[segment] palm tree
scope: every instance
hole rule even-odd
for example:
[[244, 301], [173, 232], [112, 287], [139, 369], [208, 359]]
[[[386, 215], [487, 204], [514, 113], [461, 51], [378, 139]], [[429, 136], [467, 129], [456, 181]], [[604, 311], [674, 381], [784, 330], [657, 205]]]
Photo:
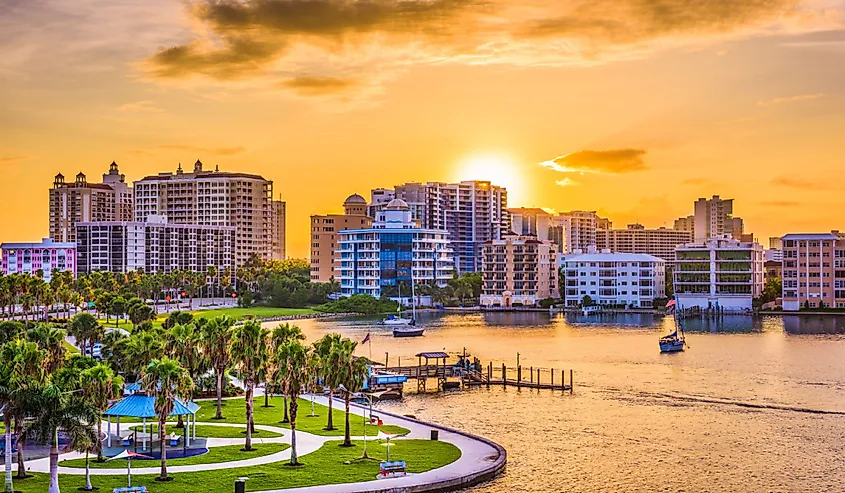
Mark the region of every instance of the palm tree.
[[341, 390], [344, 398], [345, 406], [345, 437], [342, 446], [349, 447], [353, 445], [351, 441], [350, 416], [350, 405], [352, 396], [363, 388], [364, 382], [368, 375], [368, 359], [355, 357], [354, 353], [357, 343], [347, 339], [343, 339], [340, 345], [336, 350], [339, 366], [339, 371], [338, 386]]
[[[188, 372], [192, 380], [204, 372], [205, 368], [205, 360], [199, 346], [199, 333], [194, 323], [189, 323], [182, 325], [177, 325], [170, 329], [165, 335], [165, 353], [172, 358], [178, 361]], [[183, 416], [181, 414], [176, 428], [184, 428]], [[192, 399], [191, 394], [187, 398]]]
[[[271, 340], [271, 348], [275, 349], [276, 351], [271, 351], [271, 355], [284, 345], [290, 341], [302, 341], [306, 338], [298, 326], [285, 323], [278, 326], [272, 331]], [[277, 381], [280, 376], [277, 372], [281, 371], [282, 367], [277, 358], [270, 358], [273, 363], [273, 367], [276, 371], [272, 373], [268, 367], [267, 376], [267, 383], [266, 387], [269, 387], [271, 381]], [[283, 393], [284, 416], [282, 423], [289, 423], [289, 418], [288, 411], [287, 394]], [[268, 407], [267, 393], [265, 388], [265, 407]]]
[[[16, 427], [23, 422], [21, 418], [24, 414], [24, 403], [26, 394], [32, 386], [40, 384], [44, 379], [45, 375], [42, 361], [45, 357], [45, 353], [39, 349], [35, 343], [19, 340], [4, 344], [0, 350], [0, 359], [3, 363], [0, 367], [0, 407], [3, 411], [3, 421], [5, 429], [5, 485], [4, 492], [9, 493], [13, 491], [11, 464], [12, 450], [11, 438], [12, 430], [12, 420], [14, 417]], [[22, 442], [18, 434], [18, 444], [19, 460], [22, 456], [21, 451]]]
[[32, 433], [40, 443], [50, 443], [49, 463], [50, 467], [50, 482], [48, 493], [60, 493], [58, 478], [58, 460], [59, 456], [58, 437], [59, 427], [68, 438], [71, 443], [79, 443], [85, 440], [93, 442], [99, 439], [93, 424], [101, 418], [92, 404], [73, 390], [66, 392], [56, 385], [51, 384], [42, 387], [41, 391], [38, 396], [38, 412], [34, 421], [28, 429], [28, 433]]
[[[72, 435], [68, 447], [75, 451], [85, 453], [85, 486], [79, 489], [82, 491], [93, 491], [96, 489], [91, 485], [90, 471], [89, 454], [92, 452], [96, 452], [100, 447], [90, 440], [91, 437], [86, 433]], [[97, 443], [101, 444], [98, 434], [97, 439]], [[101, 422], [101, 418], [98, 422]]]
[[330, 333], [325, 335], [313, 344], [315, 352], [319, 360], [319, 368], [316, 369], [318, 379], [321, 380], [322, 386], [329, 388], [328, 401], [328, 419], [325, 431], [332, 431], [336, 429], [333, 424], [333, 390], [337, 388], [338, 370], [335, 359], [335, 348], [340, 345], [341, 337], [339, 334]]
[[244, 451], [252, 451], [252, 434], [254, 427], [253, 412], [254, 406], [253, 397], [255, 385], [259, 380], [267, 360], [267, 342], [269, 331], [261, 328], [261, 324], [253, 320], [235, 328], [230, 347], [231, 356], [237, 370], [246, 390], [246, 415], [247, 427]]
[[176, 399], [189, 393], [193, 388], [193, 383], [186, 369], [175, 360], [165, 357], [159, 360], [152, 361], [143, 371], [142, 378], [147, 394], [155, 396], [155, 411], [158, 416], [161, 463], [160, 475], [156, 480], [163, 481], [168, 481], [166, 459], [166, 419], [173, 411]]
[[278, 348], [277, 359], [280, 364], [280, 372], [283, 376], [283, 392], [290, 397], [291, 456], [289, 464], [293, 466], [299, 465], [296, 444], [296, 427], [298, 408], [298, 400], [303, 389], [307, 387], [311, 372], [310, 363], [310, 351], [308, 347], [304, 346], [298, 338], [293, 338], [288, 340]]
[[46, 352], [46, 357], [42, 362], [46, 373], [52, 373], [56, 371], [64, 360], [66, 351], [64, 344], [65, 334], [64, 330], [57, 329], [43, 323], [39, 323], [35, 328], [31, 329], [27, 332], [27, 339], [37, 344], [40, 349]]
[[[100, 415], [108, 409], [109, 401], [116, 398], [120, 395], [123, 384], [123, 378], [116, 375], [108, 365], [101, 363], [93, 367], [83, 371], [81, 375], [81, 380], [83, 392], [85, 396], [95, 407]], [[102, 435], [102, 419], [97, 419], [97, 435], [98, 439], [95, 445], [94, 449], [97, 455], [97, 462], [103, 462], [102, 447], [102, 442], [100, 438]]]
[[163, 354], [163, 345], [160, 339], [156, 335], [149, 332], [141, 332], [130, 337], [126, 347], [126, 359], [127, 367], [123, 370], [138, 374], [152, 361], [161, 358]]
[[223, 379], [225, 372], [229, 365], [231, 360], [230, 346], [232, 337], [232, 328], [235, 322], [232, 318], [224, 315], [225, 316], [216, 317], [204, 325], [201, 329], [201, 336], [200, 343], [206, 358], [209, 359], [216, 375], [217, 407], [215, 419], [223, 419], [222, 410], [222, 401]]

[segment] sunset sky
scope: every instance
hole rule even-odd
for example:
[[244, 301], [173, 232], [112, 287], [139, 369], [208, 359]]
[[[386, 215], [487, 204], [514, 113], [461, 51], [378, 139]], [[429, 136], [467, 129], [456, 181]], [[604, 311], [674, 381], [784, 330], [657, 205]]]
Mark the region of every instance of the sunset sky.
[[48, 234], [48, 192], [54, 174], [100, 176], [114, 159], [130, 181], [200, 159], [209, 167], [263, 174], [288, 204], [288, 254], [308, 256], [308, 215], [338, 211], [345, 196], [405, 182], [489, 179], [509, 189], [511, 206], [598, 210], [620, 227], [633, 221], [657, 228], [691, 212], [694, 199], [715, 194], [736, 199], [735, 212], [761, 240], [785, 233], [845, 229], [845, 0], [794, 1], [790, 0], [315, 0], [201, 1], [0, 0], [0, 191], [5, 207], [0, 219], [0, 241], [34, 241]]

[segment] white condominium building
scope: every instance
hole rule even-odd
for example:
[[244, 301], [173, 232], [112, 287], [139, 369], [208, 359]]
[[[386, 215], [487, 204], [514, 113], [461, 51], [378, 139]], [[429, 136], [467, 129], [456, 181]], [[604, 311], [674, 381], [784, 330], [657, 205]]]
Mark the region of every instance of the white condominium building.
[[630, 253], [645, 254], [661, 258], [667, 262], [673, 262], [675, 257], [675, 248], [680, 245], [691, 242], [693, 238], [692, 232], [664, 228], [654, 229], [647, 229], [639, 224], [631, 224], [625, 229], [598, 229], [596, 233], [597, 249], [602, 250], [606, 249], [616, 253]]
[[506, 235], [502, 240], [489, 240], [483, 247], [482, 277], [483, 281], [480, 303], [484, 306], [510, 307], [515, 306], [533, 306], [545, 298], [559, 298], [557, 262], [557, 248], [552, 242], [539, 240], [534, 235]]
[[647, 254], [611, 253], [605, 250], [600, 253], [577, 254], [567, 258], [564, 264], [564, 296], [567, 306], [577, 306], [583, 303], [585, 297], [589, 297], [592, 302], [599, 305], [641, 308], [652, 308], [655, 298], [665, 297], [665, 260]]
[[184, 224], [234, 227], [236, 232], [234, 253], [236, 265], [243, 265], [251, 255], [267, 259], [272, 257], [274, 230], [282, 224], [278, 219], [278, 209], [274, 212], [273, 199], [273, 182], [252, 174], [212, 171], [204, 171], [202, 163], [197, 160], [191, 173], [183, 172], [180, 164], [175, 174], [168, 172], [146, 177], [134, 183], [135, 195], [135, 221], [144, 222], [151, 215], [166, 216], [170, 224]]
[[159, 216], [150, 216], [146, 222], [116, 221], [77, 223], [78, 272], [83, 275], [96, 271], [107, 271], [122, 273], [143, 269], [145, 273], [169, 273], [175, 270], [206, 273], [209, 267], [215, 267], [220, 273], [229, 268], [234, 275], [234, 259], [235, 227], [225, 226], [168, 224], [166, 218]]
[[411, 283], [445, 287], [454, 272], [454, 262], [447, 232], [442, 230], [420, 228], [412, 218], [409, 206], [402, 199], [395, 199], [379, 212], [371, 228], [338, 231], [340, 264], [338, 278], [342, 295], [365, 294], [378, 298], [383, 296], [392, 297], [400, 296], [407, 297], [411, 295]]
[[764, 255], [762, 246], [755, 242], [742, 242], [726, 235], [720, 238], [713, 238], [683, 245], [676, 248], [674, 279], [674, 286], [677, 304], [682, 308], [698, 307], [704, 309], [712, 309], [728, 311], [751, 310], [753, 299], [762, 293], [764, 282]]

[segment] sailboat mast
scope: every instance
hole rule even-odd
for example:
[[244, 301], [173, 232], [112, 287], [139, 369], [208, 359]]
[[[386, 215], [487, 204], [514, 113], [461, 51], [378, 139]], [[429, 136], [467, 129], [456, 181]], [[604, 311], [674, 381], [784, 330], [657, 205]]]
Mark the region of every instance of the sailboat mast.
[[413, 261], [412, 259], [411, 266], [411, 288], [412, 294], [411, 298], [412, 310], [412, 318], [414, 321], [416, 317], [415, 308], [416, 305], [414, 280], [413, 275]]

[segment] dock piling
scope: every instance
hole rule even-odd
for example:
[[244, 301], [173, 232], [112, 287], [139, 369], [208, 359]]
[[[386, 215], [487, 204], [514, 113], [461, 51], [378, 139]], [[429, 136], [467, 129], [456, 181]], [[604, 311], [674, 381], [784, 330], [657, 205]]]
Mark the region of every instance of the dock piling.
[[[530, 376], [529, 376], [531, 384], [532, 383], [534, 383], [534, 370], [532, 365], [530, 368]], [[539, 384], [539, 381], [538, 382]]]
[[503, 387], [507, 387], [506, 368], [506, 366], [503, 362], [502, 367], [502, 377]]
[[517, 387], [518, 389], [521, 388], [522, 380], [522, 376], [521, 365], [517, 367]]
[[570, 393], [571, 395], [574, 390], [574, 379], [573, 377], [574, 373], [573, 369], [570, 369]]

